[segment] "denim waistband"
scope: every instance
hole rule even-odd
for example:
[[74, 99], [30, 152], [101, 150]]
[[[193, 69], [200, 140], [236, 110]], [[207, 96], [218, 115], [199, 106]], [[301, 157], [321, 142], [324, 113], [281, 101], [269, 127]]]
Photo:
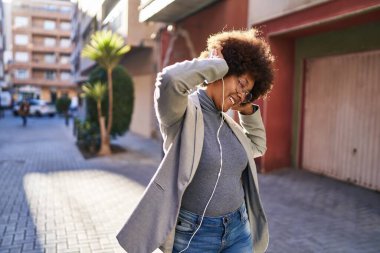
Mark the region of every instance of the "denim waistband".
[[[244, 221], [242, 220], [247, 219], [247, 215], [245, 203], [244, 201], [241, 206], [236, 210], [230, 213], [220, 216], [214, 216], [212, 217], [208, 216], [204, 216], [204, 218], [202, 222], [202, 227], [203, 225], [218, 226], [223, 226], [234, 221], [239, 220]], [[181, 208], [180, 210], [179, 217], [191, 222], [194, 224], [199, 225], [201, 221], [202, 216]]]

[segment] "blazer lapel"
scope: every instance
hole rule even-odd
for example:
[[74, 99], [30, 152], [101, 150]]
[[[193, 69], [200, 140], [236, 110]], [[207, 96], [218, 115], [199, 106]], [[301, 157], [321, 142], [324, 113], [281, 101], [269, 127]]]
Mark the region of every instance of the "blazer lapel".
[[192, 180], [198, 166], [202, 151], [203, 146], [204, 134], [204, 128], [203, 117], [197, 92], [193, 92], [189, 97], [189, 103], [192, 103], [192, 105], [189, 104], [188, 106], [195, 106], [196, 112], [196, 119], [195, 117], [196, 122], [194, 150], [194, 158], [193, 165], [190, 178], [190, 182]]

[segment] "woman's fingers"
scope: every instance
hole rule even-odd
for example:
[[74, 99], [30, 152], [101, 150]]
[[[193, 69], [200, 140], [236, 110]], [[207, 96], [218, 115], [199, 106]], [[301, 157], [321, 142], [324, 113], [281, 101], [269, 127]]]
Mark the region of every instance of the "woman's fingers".
[[217, 57], [222, 58], [224, 58], [222, 52], [221, 52], [223, 48], [221, 47], [217, 47], [219, 48], [214, 49], [217, 56]]
[[222, 47], [218, 47], [220, 48], [213, 48], [210, 52], [209, 58], [224, 58], [221, 52], [222, 51]]

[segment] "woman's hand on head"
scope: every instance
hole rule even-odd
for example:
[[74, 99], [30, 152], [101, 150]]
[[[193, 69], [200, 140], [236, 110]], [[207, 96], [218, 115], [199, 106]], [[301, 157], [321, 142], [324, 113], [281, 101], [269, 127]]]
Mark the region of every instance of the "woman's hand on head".
[[219, 48], [213, 48], [210, 52], [209, 54], [209, 58], [219, 58], [224, 59], [222, 52], [221, 52], [223, 48], [221, 47], [217, 47]]
[[253, 104], [249, 102], [250, 103], [248, 103], [237, 105], [232, 108], [230, 108], [239, 112], [244, 115], [250, 115], [254, 113], [254, 109]]

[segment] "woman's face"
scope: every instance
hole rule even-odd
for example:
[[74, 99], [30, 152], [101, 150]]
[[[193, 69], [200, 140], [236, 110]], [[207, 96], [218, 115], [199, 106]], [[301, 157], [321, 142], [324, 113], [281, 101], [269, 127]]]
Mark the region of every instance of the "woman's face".
[[224, 78], [224, 98], [223, 95], [223, 84], [222, 80], [215, 81], [207, 86], [206, 91], [207, 95], [213, 100], [215, 105], [218, 110], [221, 110], [224, 101], [223, 110], [224, 113], [230, 109], [234, 110], [238, 110], [241, 103], [245, 101], [245, 99], [248, 94], [252, 89], [254, 85], [254, 81], [248, 74], [244, 74], [239, 76], [232, 75]]

